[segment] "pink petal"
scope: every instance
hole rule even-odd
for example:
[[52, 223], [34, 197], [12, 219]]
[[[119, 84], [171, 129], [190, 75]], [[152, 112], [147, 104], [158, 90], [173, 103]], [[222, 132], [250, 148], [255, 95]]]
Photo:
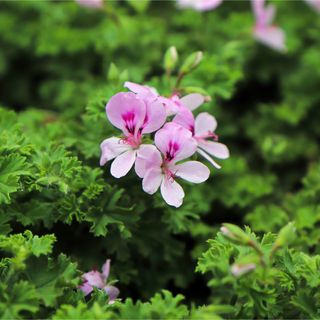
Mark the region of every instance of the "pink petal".
[[142, 126], [145, 120], [146, 112], [146, 106], [144, 102], [136, 97], [137, 96], [133, 93], [128, 92], [124, 93], [123, 92], [115, 95], [110, 99], [106, 107], [107, 116], [110, 122], [116, 127], [122, 130], [126, 136], [132, 134], [137, 135], [138, 131]]
[[263, 15], [264, 10], [265, 0], [251, 0], [252, 8], [255, 15], [257, 19]]
[[106, 282], [109, 276], [110, 270], [110, 266], [111, 260], [109, 259], [107, 259], [105, 263], [102, 267], [102, 274], [104, 278], [104, 282]]
[[112, 137], [103, 141], [100, 146], [101, 149], [100, 166], [102, 166], [108, 161], [113, 159], [122, 153], [132, 148], [129, 145], [124, 143], [120, 138]]
[[205, 152], [201, 149], [199, 148], [198, 147], [197, 152], [201, 155], [207, 160], [215, 167], [218, 169], [221, 169], [221, 166], [213, 160], [211, 156], [210, 156]]
[[143, 178], [147, 170], [148, 170], [152, 167], [157, 167], [159, 168], [162, 164], [162, 158], [160, 153], [157, 148], [153, 145], [141, 145], [137, 152], [137, 155], [135, 163], [135, 170], [137, 174], [140, 178]]
[[189, 109], [185, 108], [184, 108], [178, 112], [176, 116], [174, 117], [172, 121], [191, 131], [192, 135], [194, 134], [195, 128], [195, 121], [194, 117], [192, 113]]
[[111, 166], [111, 173], [113, 177], [119, 178], [124, 176], [129, 172], [133, 165], [135, 161], [136, 155], [136, 151], [134, 150], [129, 150], [116, 157]]
[[179, 112], [180, 108], [179, 102], [176, 100], [180, 98], [177, 98], [176, 96], [169, 98], [159, 96], [157, 100], [161, 103], [162, 103], [165, 108], [167, 117], [168, 116], [170, 116], [174, 115]]
[[159, 129], [164, 123], [166, 119], [166, 111], [164, 107], [160, 102], [156, 101], [149, 103], [147, 103], [146, 108], [146, 115], [145, 124], [144, 122], [142, 133], [150, 133], [155, 131]]
[[175, 166], [176, 170], [175, 175], [185, 180], [189, 181], [193, 183], [201, 183], [205, 181], [209, 178], [210, 172], [210, 171], [207, 166], [197, 161], [189, 161]]
[[[175, 123], [168, 123], [155, 134], [155, 143], [159, 150], [161, 151], [168, 161], [174, 162], [185, 159], [189, 157], [195, 153], [197, 146], [197, 142], [192, 138], [192, 134], [190, 131]], [[170, 160], [166, 157], [170, 154]]]
[[114, 286], [110, 285], [107, 286], [106, 285], [104, 289], [107, 294], [109, 298], [109, 300], [108, 304], [113, 304], [118, 296], [120, 292], [119, 289]]
[[213, 116], [206, 112], [203, 112], [198, 115], [195, 120], [195, 136], [202, 136], [208, 134], [208, 132], [213, 132], [216, 130], [217, 126], [217, 122], [216, 120]]
[[87, 283], [91, 286], [99, 288], [103, 288], [105, 284], [103, 280], [102, 274], [100, 272], [96, 271], [90, 271], [90, 272], [83, 274], [82, 278], [83, 278], [86, 283]]
[[175, 207], [179, 207], [182, 205], [184, 196], [184, 192], [182, 188], [177, 182], [172, 179], [163, 179], [163, 180], [161, 184], [161, 193], [163, 198], [166, 202], [168, 204]]
[[152, 168], [147, 171], [143, 179], [143, 185], [142, 183], [143, 189], [144, 191], [149, 194], [154, 194], [159, 188], [162, 181], [163, 177], [162, 171], [160, 167], [156, 168]]
[[85, 295], [86, 295], [90, 294], [93, 290], [93, 288], [86, 280], [80, 287], [81, 291], [83, 291]]
[[139, 84], [127, 81], [127, 82], [124, 83], [124, 87], [128, 88], [131, 91], [137, 94], [147, 94], [149, 91], [147, 87]]
[[194, 110], [204, 103], [204, 96], [198, 93], [193, 93], [183, 97], [180, 99], [183, 105], [185, 105], [190, 111]]
[[208, 141], [203, 140], [199, 142], [199, 147], [211, 155], [218, 158], [222, 159], [226, 159], [230, 156], [228, 148], [223, 144], [218, 142]]
[[276, 12], [276, 10], [274, 6], [272, 5], [270, 5], [266, 7], [265, 6], [264, 17], [266, 25], [270, 25], [274, 19]]
[[284, 31], [280, 28], [275, 26], [269, 26], [271, 27], [260, 28], [256, 28], [254, 32], [254, 35], [257, 40], [262, 43], [271, 48], [279, 51], [284, 52], [286, 51], [285, 39], [285, 35]]

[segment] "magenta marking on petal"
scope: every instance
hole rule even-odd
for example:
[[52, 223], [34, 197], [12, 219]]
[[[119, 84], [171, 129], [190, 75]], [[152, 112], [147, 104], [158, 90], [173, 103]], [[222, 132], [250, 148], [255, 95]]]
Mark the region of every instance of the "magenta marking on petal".
[[134, 112], [131, 111], [121, 115], [123, 120], [124, 120], [126, 129], [127, 129], [130, 134], [134, 134], [135, 128], [135, 116]]
[[213, 132], [212, 131], [208, 131], [207, 134], [202, 135], [193, 137], [198, 141], [200, 140], [204, 140], [212, 138], [212, 140], [216, 142], [219, 141], [219, 136]]
[[175, 142], [170, 140], [168, 146], [168, 150], [166, 151], [165, 160], [167, 161], [171, 161], [174, 157], [175, 159], [175, 156], [177, 152], [180, 148], [178, 144]]

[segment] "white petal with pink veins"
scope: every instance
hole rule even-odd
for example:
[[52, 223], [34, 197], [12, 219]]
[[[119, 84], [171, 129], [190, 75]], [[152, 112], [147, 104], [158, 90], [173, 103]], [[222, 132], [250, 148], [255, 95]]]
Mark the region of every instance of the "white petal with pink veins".
[[208, 134], [208, 132], [212, 132], [212, 133], [216, 130], [217, 126], [217, 122], [215, 118], [213, 116], [206, 112], [203, 112], [198, 115], [195, 120], [195, 136], [200, 136]]
[[218, 158], [223, 159], [227, 159], [230, 155], [228, 148], [223, 144], [218, 142], [206, 141], [202, 140], [204, 141], [199, 142], [199, 147], [211, 155]]
[[154, 168], [147, 171], [143, 179], [143, 184], [142, 182], [143, 189], [146, 193], [150, 194], [154, 194], [159, 188], [163, 178], [163, 176], [161, 168]]
[[141, 145], [137, 152], [137, 155], [135, 163], [135, 171], [140, 178], [143, 178], [147, 170], [148, 170], [152, 167], [157, 167], [159, 168], [162, 164], [162, 158], [160, 153], [157, 148], [153, 145]]
[[184, 196], [184, 192], [182, 188], [177, 182], [172, 179], [163, 179], [163, 180], [161, 184], [161, 193], [163, 198], [166, 202], [168, 204], [175, 207], [179, 207], [182, 205]]
[[134, 150], [130, 150], [123, 153], [117, 157], [115, 159], [112, 163], [111, 168], [111, 173], [113, 177], [119, 178], [124, 176], [129, 172], [133, 165], [135, 161], [136, 157], [136, 151]]
[[186, 106], [190, 111], [194, 110], [204, 103], [204, 96], [198, 93], [192, 93], [181, 98], [180, 100], [182, 104]]
[[175, 172], [175, 176], [177, 176], [183, 179], [193, 183], [201, 183], [205, 181], [209, 178], [210, 172], [210, 171], [207, 166], [197, 161], [188, 161], [186, 162], [175, 166], [176, 171]]
[[102, 166], [108, 161], [113, 159], [122, 153], [131, 149], [131, 147], [122, 140], [122, 139], [114, 137], [113, 137], [106, 139], [102, 142], [100, 146], [101, 150], [100, 165]]

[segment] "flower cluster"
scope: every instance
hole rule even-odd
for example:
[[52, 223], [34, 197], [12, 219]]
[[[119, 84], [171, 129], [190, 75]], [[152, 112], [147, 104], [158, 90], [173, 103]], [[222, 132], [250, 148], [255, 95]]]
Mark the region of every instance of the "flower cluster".
[[118, 296], [120, 292], [119, 289], [114, 286], [107, 283], [109, 277], [111, 260], [108, 259], [102, 267], [102, 272], [96, 271], [98, 270], [93, 270], [82, 275], [82, 278], [83, 282], [80, 288], [84, 293], [85, 295], [89, 295], [93, 290], [94, 287], [99, 289], [103, 289], [105, 291], [109, 298], [109, 304], [113, 304]]
[[[194, 118], [192, 111], [204, 103], [204, 97], [197, 93], [190, 94], [181, 98], [175, 94], [168, 98], [160, 96], [155, 89], [126, 81], [125, 86], [132, 92], [120, 92], [113, 96], [106, 105], [106, 114], [111, 124], [122, 131], [122, 136], [108, 138], [101, 143], [101, 151], [100, 166], [105, 165], [107, 161], [113, 160], [111, 167], [111, 174], [117, 178], [125, 176], [133, 166], [137, 175], [142, 179], [142, 187], [145, 192], [153, 194], [160, 188], [163, 199], [170, 205], [176, 207], [181, 206], [184, 196], [184, 191], [176, 179], [180, 178], [193, 183], [201, 183], [208, 179], [210, 174], [208, 167], [198, 161], [186, 160], [197, 152], [214, 166], [220, 168], [212, 157], [223, 159], [229, 158], [228, 148], [223, 144], [218, 142], [218, 137], [215, 133], [217, 123], [214, 117], [204, 111]], [[144, 143], [144, 136], [155, 132], [153, 143]]]

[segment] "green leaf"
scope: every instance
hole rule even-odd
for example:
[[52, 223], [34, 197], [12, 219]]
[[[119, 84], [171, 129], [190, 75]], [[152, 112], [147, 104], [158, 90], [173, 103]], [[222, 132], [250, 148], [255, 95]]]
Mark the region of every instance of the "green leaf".
[[26, 274], [31, 283], [33, 284], [40, 298], [46, 306], [54, 306], [58, 297], [59, 297], [68, 289], [70, 290], [75, 289], [79, 281], [77, 277], [77, 271], [76, 264], [72, 263], [64, 254], [60, 254], [57, 261], [47, 257], [29, 259], [27, 265]]
[[25, 281], [21, 281], [8, 286], [4, 283], [0, 283], [0, 315], [1, 319], [24, 319], [27, 314], [27, 318], [30, 318], [30, 314], [34, 313], [38, 310], [39, 306], [39, 297], [33, 285]]
[[10, 203], [10, 194], [15, 192], [21, 189], [20, 181], [20, 177], [31, 174], [28, 164], [26, 162], [26, 158], [15, 154], [12, 154], [8, 156], [0, 156], [0, 203]]

